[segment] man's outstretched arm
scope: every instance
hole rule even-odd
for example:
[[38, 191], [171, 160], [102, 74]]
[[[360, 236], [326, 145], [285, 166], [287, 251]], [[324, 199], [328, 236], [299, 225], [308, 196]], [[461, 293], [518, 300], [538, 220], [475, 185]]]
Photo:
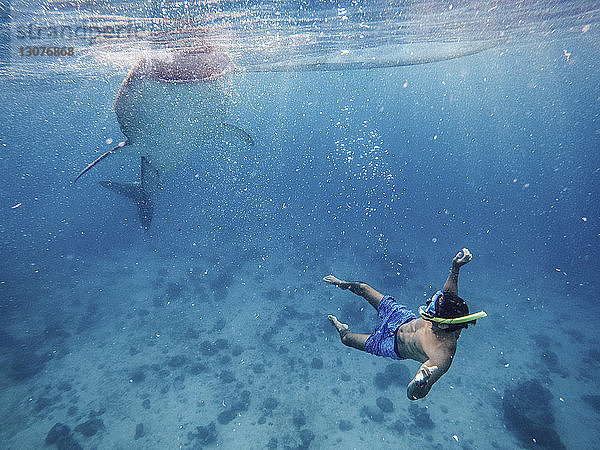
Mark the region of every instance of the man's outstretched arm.
[[437, 363], [431, 359], [422, 364], [414, 378], [409, 384], [407, 388], [407, 395], [410, 400], [416, 400], [425, 397], [429, 392], [434, 383], [449, 369], [452, 356], [449, 361], [444, 361]]
[[457, 296], [458, 296], [458, 278], [460, 267], [466, 264], [472, 259], [472, 255], [467, 248], [463, 248], [462, 251], [459, 251], [452, 261], [452, 266], [451, 271], [443, 287], [443, 292], [449, 292]]

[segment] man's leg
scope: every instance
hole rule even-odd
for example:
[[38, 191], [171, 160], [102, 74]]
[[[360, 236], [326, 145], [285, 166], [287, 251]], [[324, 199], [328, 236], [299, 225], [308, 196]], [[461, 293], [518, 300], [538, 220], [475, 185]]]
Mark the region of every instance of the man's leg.
[[338, 331], [340, 335], [341, 340], [344, 345], [358, 349], [364, 351], [366, 342], [370, 335], [350, 332], [348, 325], [340, 322], [336, 317], [332, 315], [328, 315], [328, 318]]
[[329, 275], [323, 278], [323, 281], [343, 289], [348, 289], [352, 292], [363, 297], [377, 310], [379, 303], [384, 296], [366, 283], [358, 281], [350, 282], [341, 280], [332, 275]]

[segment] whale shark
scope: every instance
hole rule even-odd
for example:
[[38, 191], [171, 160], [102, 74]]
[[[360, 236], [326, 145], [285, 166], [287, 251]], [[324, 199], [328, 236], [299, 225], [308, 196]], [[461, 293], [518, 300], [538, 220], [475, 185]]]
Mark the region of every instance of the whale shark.
[[189, 49], [172, 51], [139, 60], [129, 72], [120, 87], [114, 102], [114, 109], [119, 126], [126, 139], [90, 163], [77, 175], [74, 182], [98, 163], [111, 155], [123, 150], [134, 151], [140, 155], [140, 179], [133, 183], [122, 183], [104, 180], [101, 185], [130, 199], [137, 205], [140, 222], [146, 230], [150, 227], [154, 209], [152, 199], [154, 193], [161, 188], [160, 181], [164, 173], [172, 170], [182, 164], [193, 150], [208, 145], [218, 145], [219, 140], [239, 141], [249, 146], [254, 144], [252, 137], [242, 129], [224, 121], [231, 101], [231, 77], [235, 68], [228, 54], [207, 49]]
[[[254, 144], [252, 137], [242, 129], [225, 121], [233, 90], [233, 78], [236, 67], [228, 53], [214, 50], [206, 46], [176, 48], [168, 46], [164, 51], [142, 59], [131, 69], [119, 88], [114, 104], [114, 109], [120, 128], [126, 139], [87, 165], [75, 178], [75, 182], [100, 161], [126, 148], [140, 155], [140, 179], [132, 184], [104, 180], [101, 185], [130, 199], [137, 205], [140, 222], [145, 229], [149, 228], [153, 215], [152, 194], [162, 187], [160, 182], [164, 174], [182, 164], [193, 150], [209, 145], [219, 145], [219, 141], [239, 142], [249, 146]], [[319, 57], [287, 60], [271, 63], [262, 62], [241, 67], [244, 72], [296, 72], [329, 70], [334, 71], [355, 70], [425, 64], [475, 54], [492, 47], [495, 43], [425, 43], [418, 46], [401, 44], [364, 50], [357, 53], [327, 53]]]

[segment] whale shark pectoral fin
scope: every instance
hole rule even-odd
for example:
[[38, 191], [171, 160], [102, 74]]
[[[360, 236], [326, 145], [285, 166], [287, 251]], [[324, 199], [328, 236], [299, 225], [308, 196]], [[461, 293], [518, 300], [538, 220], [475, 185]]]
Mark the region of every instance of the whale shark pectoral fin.
[[143, 184], [139, 183], [120, 183], [109, 181], [100, 181], [101, 186], [114, 191], [123, 196], [127, 197], [135, 203], [138, 209], [138, 217], [144, 229], [149, 229], [153, 216], [153, 203], [151, 198], [149, 192], [145, 190]]
[[218, 130], [224, 139], [235, 141], [240, 141], [245, 144], [249, 146], [254, 145], [254, 140], [251, 135], [241, 128], [237, 126], [227, 123], [223, 122], [218, 125]]
[[93, 167], [99, 162], [110, 155], [114, 153], [118, 150], [127, 145], [128, 145], [128, 141], [124, 141], [120, 143], [117, 146], [110, 150], [106, 152], [89, 164], [78, 174], [73, 183], [77, 182], [79, 178]]

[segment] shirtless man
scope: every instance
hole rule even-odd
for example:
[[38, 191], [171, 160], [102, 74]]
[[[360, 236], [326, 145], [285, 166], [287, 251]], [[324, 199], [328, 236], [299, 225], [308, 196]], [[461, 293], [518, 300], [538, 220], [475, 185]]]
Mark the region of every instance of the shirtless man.
[[348, 325], [340, 322], [334, 315], [328, 315], [329, 319], [339, 332], [343, 344], [379, 356], [389, 357], [393, 359], [411, 359], [422, 363], [417, 373], [408, 386], [407, 393], [409, 399], [414, 400], [425, 397], [433, 385], [450, 367], [462, 328], [467, 328], [469, 324], [475, 324], [476, 320], [486, 316], [484, 311], [469, 315], [468, 305], [458, 295], [458, 276], [460, 267], [469, 262], [472, 256], [468, 249], [464, 248], [453, 258], [451, 271], [443, 287], [443, 291], [438, 291], [425, 307], [419, 307], [420, 319], [404, 306], [397, 304], [391, 296], [385, 296], [363, 282], [350, 282], [341, 280], [332, 275], [324, 276], [323, 281], [343, 289], [348, 289], [352, 292], [365, 298], [377, 311], [382, 323], [371, 335], [351, 332]]

